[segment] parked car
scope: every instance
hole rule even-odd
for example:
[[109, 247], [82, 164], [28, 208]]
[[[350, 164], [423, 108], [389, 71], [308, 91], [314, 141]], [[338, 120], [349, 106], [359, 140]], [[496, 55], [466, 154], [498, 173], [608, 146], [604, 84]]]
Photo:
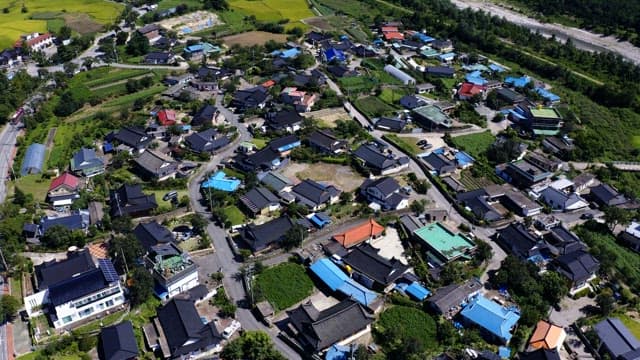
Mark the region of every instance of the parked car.
[[594, 219], [594, 214], [592, 213], [583, 213], [580, 217], [581, 219], [586, 220], [590, 220]]
[[169, 201], [171, 199], [177, 199], [178, 193], [177, 191], [169, 191], [171, 192], [167, 192], [163, 197], [164, 202], [165, 201]]

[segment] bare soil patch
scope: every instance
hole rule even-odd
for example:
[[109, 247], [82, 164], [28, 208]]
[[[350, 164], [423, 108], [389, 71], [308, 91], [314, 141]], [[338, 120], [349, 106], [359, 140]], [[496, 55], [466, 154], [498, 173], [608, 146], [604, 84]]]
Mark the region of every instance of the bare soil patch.
[[283, 34], [274, 34], [266, 32], [260, 31], [253, 31], [249, 32], [233, 35], [222, 38], [223, 42], [230, 46], [237, 44], [243, 46], [261, 45], [265, 43], [270, 40], [273, 40], [277, 42], [286, 42], [287, 35]]

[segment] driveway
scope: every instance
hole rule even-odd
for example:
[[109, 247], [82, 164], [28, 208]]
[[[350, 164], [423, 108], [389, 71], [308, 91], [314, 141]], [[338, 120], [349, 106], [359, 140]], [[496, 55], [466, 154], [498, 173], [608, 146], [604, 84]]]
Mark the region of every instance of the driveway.
[[[288, 359], [301, 359], [300, 355], [277, 337], [277, 330], [269, 328], [256, 319], [246, 304], [246, 295], [242, 280], [237, 275], [242, 264], [236, 260], [232, 251], [226, 239], [226, 231], [209, 221], [207, 230], [215, 250], [213, 254], [201, 257], [195, 257], [194, 261], [201, 267], [200, 272], [202, 276], [206, 277], [213, 272], [222, 271], [224, 275], [223, 282], [226, 293], [238, 306], [235, 318], [242, 324], [242, 328], [246, 330], [261, 330], [269, 333], [277, 349]], [[236, 141], [225, 150], [213, 156], [212, 160], [201, 168], [199, 172], [189, 183], [189, 195], [192, 209], [210, 219], [210, 214], [200, 203], [201, 196], [199, 190], [201, 182], [205, 175], [217, 167], [221, 160], [233, 154], [237, 143], [251, 140], [251, 136], [244, 125], [239, 122], [237, 116], [224, 107], [218, 107], [221, 113], [229, 122], [232, 126], [236, 126], [240, 134]], [[222, 97], [218, 94], [217, 103], [222, 105]]]
[[552, 310], [549, 317], [550, 321], [559, 326], [565, 327], [569, 326], [579, 319], [587, 315], [589, 308], [597, 306], [594, 300], [586, 296], [575, 300], [571, 298], [565, 297], [561, 302], [559, 312], [555, 309]]

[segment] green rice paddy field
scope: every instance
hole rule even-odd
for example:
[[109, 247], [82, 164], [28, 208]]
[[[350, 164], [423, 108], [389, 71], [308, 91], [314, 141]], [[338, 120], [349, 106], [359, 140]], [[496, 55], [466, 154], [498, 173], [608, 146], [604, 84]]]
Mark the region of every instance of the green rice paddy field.
[[[12, 0], [0, 0], [0, 45], [0, 49], [11, 46], [24, 34], [36, 32], [45, 32], [52, 28], [59, 28], [64, 22], [74, 30], [80, 33], [96, 31], [101, 29], [103, 25], [114, 21], [122, 10], [124, 5], [103, 0], [26, 0], [22, 1]], [[22, 13], [23, 3], [27, 11]]]

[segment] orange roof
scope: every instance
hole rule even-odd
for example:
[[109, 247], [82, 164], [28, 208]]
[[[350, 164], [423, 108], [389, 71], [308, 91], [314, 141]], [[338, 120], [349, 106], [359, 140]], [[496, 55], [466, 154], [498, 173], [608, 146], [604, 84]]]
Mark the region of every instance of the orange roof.
[[537, 349], [542, 348], [551, 350], [556, 348], [563, 344], [566, 334], [564, 329], [560, 327], [542, 320], [538, 322], [538, 323], [529, 343], [530, 347]]
[[104, 242], [100, 242], [100, 243], [89, 244], [88, 249], [91, 255], [94, 257], [98, 259], [105, 259], [109, 258], [108, 253], [108, 247], [106, 243]]
[[260, 85], [266, 88], [269, 88], [275, 85], [277, 83], [273, 80], [271, 79], [266, 81]]
[[398, 32], [388, 32], [384, 33], [385, 40], [400, 40], [404, 39], [404, 35], [402, 33]]
[[383, 33], [390, 32], [398, 32], [398, 27], [396, 26], [384, 26], [380, 28]]
[[385, 228], [374, 220], [370, 218], [369, 220], [354, 227], [341, 234], [337, 234], [333, 236], [333, 239], [338, 242], [345, 247], [351, 247], [371, 238], [376, 237], [381, 235]]
[[479, 85], [477, 85], [472, 83], [464, 82], [458, 91], [458, 95], [466, 96], [467, 97], [471, 97], [477, 94], [479, 94], [486, 89], [486, 87]]

